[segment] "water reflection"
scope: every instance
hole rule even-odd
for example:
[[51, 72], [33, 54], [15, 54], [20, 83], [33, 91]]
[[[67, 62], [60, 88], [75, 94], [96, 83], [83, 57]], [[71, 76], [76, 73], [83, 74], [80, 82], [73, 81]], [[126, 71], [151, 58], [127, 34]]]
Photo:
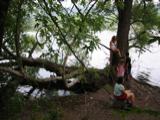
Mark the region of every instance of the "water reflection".
[[28, 96], [28, 94], [33, 87], [28, 85], [24, 85], [26, 86], [19, 86], [16, 91], [23, 94], [23, 95], [30, 97], [31, 99], [43, 97], [50, 99], [55, 97], [56, 96], [67, 96], [71, 95], [70, 91], [64, 90], [53, 90], [41, 89], [43, 90], [38, 89], [34, 89], [32, 93], [31, 92], [30, 96]]

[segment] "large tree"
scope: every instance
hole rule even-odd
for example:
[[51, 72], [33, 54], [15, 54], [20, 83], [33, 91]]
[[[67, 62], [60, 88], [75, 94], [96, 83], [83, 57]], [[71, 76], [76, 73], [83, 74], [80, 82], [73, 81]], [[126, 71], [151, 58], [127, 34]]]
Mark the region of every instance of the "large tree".
[[[149, 2], [145, 2], [137, 4], [133, 4], [132, 0], [117, 0], [113, 4], [109, 0], [95, 1], [82, 0], [78, 1], [72, 1], [71, 7], [64, 6], [60, 0], [36, 0], [38, 1], [13, 0], [9, 10], [8, 11], [7, 19], [5, 22], [5, 32], [2, 44], [2, 57], [0, 60], [0, 71], [7, 80], [6, 82], [3, 78], [3, 83], [7, 83], [16, 77], [20, 85], [31, 85], [34, 89], [37, 88], [41, 89], [45, 88], [52, 89], [68, 89], [77, 92], [81, 92], [85, 90], [92, 91], [97, 89], [104, 85], [107, 81], [106, 69], [100, 70], [93, 68], [89, 68], [89, 56], [94, 49], [98, 48], [100, 42], [96, 34], [99, 31], [105, 30], [117, 23], [116, 28], [118, 28], [117, 34], [119, 42], [118, 41], [118, 46], [123, 54], [128, 51], [130, 39], [133, 46], [141, 45], [137, 34], [130, 36], [129, 31], [132, 24], [135, 29], [142, 29], [147, 18], [139, 19], [143, 16], [137, 18], [134, 14], [134, 5], [142, 11], [148, 9], [147, 11], [154, 10], [154, 17], [157, 17], [157, 12], [154, 8], [154, 5]], [[42, 68], [56, 74], [56, 76], [51, 75], [50, 77], [44, 78], [38, 75], [38, 71]], [[70, 88], [66, 84], [69, 78], [76, 78], [80, 80]], [[28, 31], [33, 31], [32, 34], [35, 33], [35, 37], [29, 35]], [[74, 62], [69, 62], [71, 57], [74, 57]], [[158, 29], [157, 20], [154, 24]], [[153, 29], [147, 23], [147, 28]], [[143, 24], [141, 25], [137, 25], [137, 21]], [[136, 36], [133, 43], [131, 39]], [[143, 44], [150, 43], [145, 41]], [[157, 41], [150, 38], [151, 41]], [[150, 4], [151, 8], [147, 8]]]
[[[159, 15], [159, 8], [157, 7], [156, 6], [153, 1], [147, 0], [138, 1], [128, 0], [115, 0], [116, 4], [118, 13], [118, 26], [117, 33], [118, 43], [118, 47], [120, 50], [122, 54], [122, 56], [125, 56], [125, 53], [129, 51], [129, 49], [133, 47], [141, 51], [139, 52], [144, 52], [146, 49], [147, 51], [146, 45], [150, 45], [152, 43], [156, 41], [160, 42], [159, 31], [159, 22], [160, 24]], [[130, 30], [131, 28], [131, 32]]]
[[132, 12], [132, 4], [133, 0], [124, 0], [124, 1], [125, 2], [121, 3], [122, 5], [120, 5], [120, 2], [123, 2], [122, 1], [116, 0], [117, 7], [118, 11], [118, 28], [117, 32], [118, 44], [118, 48], [119, 48], [122, 55], [124, 56], [125, 54], [128, 50], [129, 44], [128, 45], [129, 41], [128, 43], [129, 36], [128, 38], [129, 35], [130, 27]]

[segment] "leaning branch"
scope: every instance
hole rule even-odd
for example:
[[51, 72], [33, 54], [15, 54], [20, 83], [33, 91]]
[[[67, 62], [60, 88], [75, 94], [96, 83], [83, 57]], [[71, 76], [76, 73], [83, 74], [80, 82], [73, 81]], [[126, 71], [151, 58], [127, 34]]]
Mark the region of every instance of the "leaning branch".
[[98, 44], [111, 51], [112, 51], [110, 48], [101, 43]]
[[[0, 67], [0, 73], [8, 73], [19, 78], [19, 84], [22, 85], [29, 85], [35, 88], [42, 89], [53, 89], [57, 90], [61, 89], [65, 90], [69, 90], [79, 94], [82, 93], [84, 93], [86, 91], [90, 92], [94, 92], [99, 89], [107, 83], [110, 82], [106, 80], [107, 76], [104, 73], [102, 69], [102, 71], [100, 70], [97, 71], [101, 78], [98, 80], [93, 81], [90, 77], [90, 79], [85, 79], [88, 81], [82, 82], [80, 81], [75, 83], [70, 86], [67, 86], [65, 81], [64, 81], [62, 77], [58, 77], [42, 78], [34, 78], [26, 74], [23, 74], [18, 71], [15, 70], [11, 68], [5, 67]], [[85, 71], [81, 70], [78, 70], [66, 75], [67, 79], [77, 77], [82, 75], [87, 78], [89, 77], [87, 73]]]
[[[70, 45], [67, 41], [64, 34], [62, 33], [61, 29], [58, 24], [57, 22], [53, 17], [50, 10], [49, 9], [47, 5], [47, 2], [44, 0], [42, 1], [44, 2], [46, 9], [47, 7], [47, 11], [46, 12], [50, 17], [53, 23], [54, 23], [58, 30], [60, 34], [60, 36], [61, 36], [63, 41], [67, 46], [70, 50], [74, 56], [80, 63], [85, 69], [87, 69], [85, 65], [82, 60], [79, 59], [79, 58], [74, 51]], [[44, 9], [43, 6], [42, 8]]]
[[74, 1], [75, 0], [71, 0], [72, 4], [74, 5], [78, 12], [81, 16], [81, 17], [85, 16], [81, 13], [81, 11], [78, 7]]
[[[80, 86], [76, 86], [76, 83], [71, 86], [68, 87], [64, 81], [62, 76], [55, 77], [43, 78], [35, 78], [30, 76], [25, 73], [26, 74], [22, 74], [22, 73], [11, 68], [5, 67], [0, 67], [0, 73], [8, 73], [12, 75], [17, 77], [19, 81], [20, 85], [29, 85], [35, 88], [44, 89], [42, 88], [51, 89], [59, 89], [70, 90], [75, 92], [79, 91], [82, 87], [80, 84]], [[83, 74], [86, 71], [80, 70], [76, 70], [78, 71], [75, 71], [69, 74], [66, 74], [66, 79], [68, 79], [76, 77]]]
[[[24, 66], [28, 66], [32, 67], [43, 68], [51, 72], [53, 72], [57, 74], [59, 76], [60, 76], [65, 72], [67, 74], [78, 69], [78, 67], [72, 66], [65, 66], [65, 71], [63, 71], [64, 66], [60, 64], [55, 63], [48, 60], [43, 59], [39, 58], [31, 58], [21, 57], [23, 67]], [[3, 46], [3, 48], [8, 55], [4, 53], [2, 53], [2, 55], [5, 59], [6, 57], [6, 60], [8, 60], [11, 62], [6, 62], [0, 63], [0, 66], [17, 66], [18, 64], [19, 63], [13, 61], [16, 61], [16, 55], [12, 54], [7, 48]]]
[[[39, 82], [43, 82], [41, 83], [46, 82], [54, 82], [59, 80], [63, 80], [63, 77], [61, 76], [54, 77], [42, 78], [34, 78], [26, 74], [22, 74], [22, 73], [18, 71], [8, 67], [0, 67], [0, 71], [5, 72], [7, 72], [18, 77], [20, 77], [29, 81]], [[81, 70], [76, 70], [78, 71], [73, 71], [72, 73], [68, 74], [65, 75], [65, 78], [68, 79], [75, 77], [78, 75], [80, 75], [85, 72]]]
[[[59, 76], [61, 76], [63, 73], [63, 65], [59, 64], [57, 64], [53, 62], [46, 60], [38, 58], [36, 59], [31, 58], [27, 58], [23, 57], [22, 60], [23, 65], [26, 66], [36, 67], [43, 68], [50, 71], [50, 72], [54, 72]], [[65, 69], [66, 70], [65, 73], [71, 73], [69, 72], [73, 71], [77, 69], [77, 67], [74, 67], [70, 66], [72, 67], [66, 66]]]

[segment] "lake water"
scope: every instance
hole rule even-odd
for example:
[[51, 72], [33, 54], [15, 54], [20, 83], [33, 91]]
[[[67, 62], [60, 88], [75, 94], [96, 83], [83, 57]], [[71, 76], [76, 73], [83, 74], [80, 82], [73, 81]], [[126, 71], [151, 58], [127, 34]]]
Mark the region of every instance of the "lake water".
[[[132, 76], [138, 79], [139, 79], [139, 76], [144, 77], [149, 80], [148, 82], [153, 85], [158, 86], [160, 86], [160, 45], [159, 47], [158, 43], [155, 43], [150, 46], [149, 50], [153, 52], [151, 52], [147, 51], [141, 54], [140, 54], [133, 49], [130, 50], [130, 54], [132, 66], [132, 71], [131, 69], [132, 75]], [[105, 64], [109, 64], [109, 54], [110, 56], [109, 50], [101, 46], [100, 45], [100, 49], [95, 50], [92, 55], [92, 59], [90, 60], [90, 64], [93, 68], [94, 67], [102, 69], [107, 65]], [[109, 43], [112, 36], [115, 35], [115, 32], [108, 31], [104, 31], [100, 33], [98, 33], [98, 36], [101, 41], [101, 43], [108, 47], [109, 47]], [[46, 71], [43, 69], [41, 69], [39, 73], [39, 76], [44, 77], [48, 77], [50, 76], [50, 72]]]
[[138, 53], [137, 54], [134, 50], [130, 52], [132, 53], [131, 55], [133, 68], [132, 66], [132, 72], [133, 76], [137, 78], [140, 74], [146, 73], [147, 76], [148, 74], [149, 83], [156, 86], [160, 86], [160, 45], [159, 47], [158, 43], [155, 43], [148, 49], [152, 51], [151, 52], [147, 51], [139, 56]]
[[[130, 54], [132, 66], [132, 68], [131, 72], [133, 77], [139, 80], [140, 80], [139, 76], [144, 77], [143, 79], [147, 79], [150, 81], [147, 81], [149, 84], [160, 87], [160, 46], [157, 44], [159, 43], [155, 43], [150, 46], [149, 50], [153, 52], [146, 51], [145, 53], [141, 54], [140, 54], [133, 49], [130, 50]], [[100, 49], [95, 50], [92, 55], [92, 59], [90, 60], [90, 64], [93, 68], [94, 67], [102, 69], [109, 63], [109, 50], [103, 47], [100, 47]], [[98, 36], [100, 39], [102, 44], [103, 44], [109, 47], [109, 43], [112, 36], [116, 34], [114, 32], [106, 31], [105, 31], [100, 33], [99, 32]], [[43, 69], [40, 69], [39, 74], [39, 76], [44, 78], [46, 77], [50, 77], [50, 72]], [[21, 87], [21, 85], [17, 90], [25, 94], [26, 93], [32, 88], [29, 86], [25, 86]], [[58, 93], [59, 96], [69, 95], [70, 93], [63, 90], [59, 90]], [[38, 90], [35, 90], [33, 94], [33, 96], [38, 96], [39, 98]]]
[[[130, 54], [132, 66], [132, 71], [131, 69], [132, 75], [132, 76], [138, 79], [139, 79], [139, 76], [142, 76], [150, 81], [147, 82], [155, 86], [160, 86], [160, 45], [159, 47], [158, 43], [153, 43], [149, 48], [149, 50], [152, 52], [147, 51], [141, 54], [140, 54], [133, 49], [129, 50]], [[91, 63], [91, 66], [98, 68], [104, 68], [109, 61], [109, 51], [106, 49], [102, 47], [99, 47], [102, 49], [99, 49], [93, 52]], [[115, 33], [107, 31], [105, 31], [98, 34], [98, 35], [101, 40], [101, 43], [109, 47], [109, 43], [112, 36], [116, 34]]]

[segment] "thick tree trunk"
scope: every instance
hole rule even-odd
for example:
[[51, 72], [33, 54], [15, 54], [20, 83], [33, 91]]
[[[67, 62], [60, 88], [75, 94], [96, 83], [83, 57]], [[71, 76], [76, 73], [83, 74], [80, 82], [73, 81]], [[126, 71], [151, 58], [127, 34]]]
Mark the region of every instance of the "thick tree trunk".
[[0, 54], [1, 52], [2, 42], [4, 33], [4, 29], [5, 19], [9, 5], [9, 2], [12, 0], [0, 0]]
[[118, 41], [118, 48], [119, 48], [122, 55], [123, 57], [128, 50], [128, 38], [130, 27], [130, 22], [132, 10], [132, 4], [133, 0], [124, 0], [124, 7], [122, 8], [118, 6], [117, 5], [118, 13], [118, 22], [119, 20], [118, 25], [117, 35]]
[[[118, 42], [117, 40], [119, 50], [120, 50], [122, 56], [125, 56], [125, 54], [128, 50], [128, 46], [129, 46], [128, 42], [128, 38], [130, 27], [130, 22], [132, 10], [132, 4], [133, 0], [124, 0], [124, 2], [119, 0], [115, 0], [116, 4], [117, 4], [118, 14], [118, 25], [117, 36]], [[115, 71], [115, 67], [116, 67], [118, 63], [119, 57], [118, 55], [114, 55], [116, 56], [111, 56], [113, 57], [111, 62], [112, 69], [110, 71], [110, 79], [115, 80], [116, 78]], [[120, 6], [119, 7], [119, 2], [123, 2], [124, 7]], [[113, 60], [116, 60], [116, 62], [113, 62]], [[115, 64], [112, 64], [113, 63]], [[114, 82], [113, 83], [114, 85]]]

